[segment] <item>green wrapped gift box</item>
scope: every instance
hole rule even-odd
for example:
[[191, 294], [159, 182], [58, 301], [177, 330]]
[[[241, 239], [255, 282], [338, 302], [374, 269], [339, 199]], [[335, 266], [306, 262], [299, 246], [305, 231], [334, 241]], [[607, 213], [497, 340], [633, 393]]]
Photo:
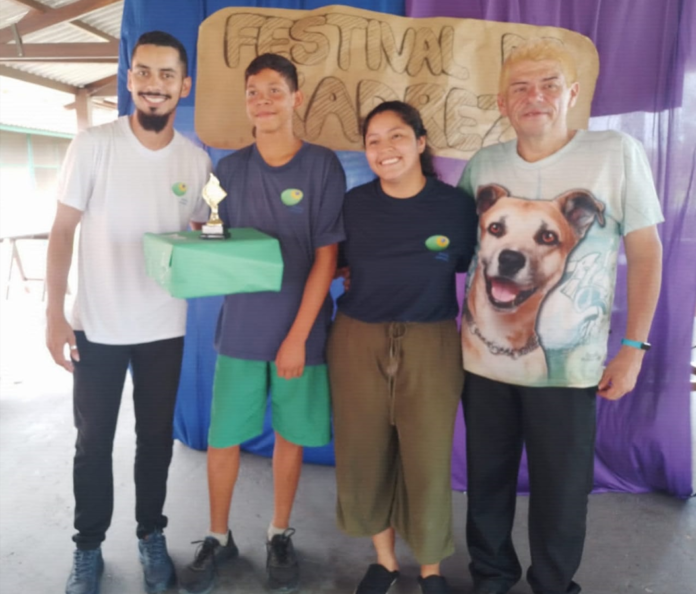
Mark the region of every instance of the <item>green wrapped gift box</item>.
[[200, 232], [194, 231], [163, 234], [145, 233], [144, 238], [144, 248], [147, 274], [155, 280], [173, 296], [179, 298], [189, 298], [266, 291], [280, 291], [283, 272], [283, 262], [278, 240], [251, 228], [231, 229], [231, 238], [224, 240], [200, 240]]

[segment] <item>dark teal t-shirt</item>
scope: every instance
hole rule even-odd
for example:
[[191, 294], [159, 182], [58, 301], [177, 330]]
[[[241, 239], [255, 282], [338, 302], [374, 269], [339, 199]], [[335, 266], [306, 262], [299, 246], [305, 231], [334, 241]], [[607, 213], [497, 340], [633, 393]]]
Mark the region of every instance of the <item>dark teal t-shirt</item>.
[[[255, 144], [235, 152], [219, 162], [216, 174], [228, 195], [220, 204], [220, 217], [228, 228], [250, 227], [279, 239], [284, 265], [281, 291], [227, 295], [218, 320], [215, 343], [218, 352], [229, 357], [251, 360], [273, 361], [297, 314], [307, 278], [313, 264], [315, 249], [342, 241], [345, 237], [342, 216], [342, 206], [345, 193], [345, 175], [337, 156], [328, 149], [305, 142], [293, 159], [281, 167], [272, 167], [263, 160]], [[332, 313], [332, 301], [328, 295], [306, 342], [306, 365], [325, 363], [325, 346]]]
[[344, 202], [344, 221], [347, 239], [341, 247], [342, 259], [350, 268], [351, 281], [349, 290], [338, 299], [338, 310], [360, 321], [373, 323], [394, 321], [407, 322], [432, 322], [455, 318], [458, 312], [455, 281], [455, 271], [466, 271], [476, 244], [477, 217], [474, 201], [461, 191], [434, 178], [429, 178], [420, 194], [406, 199], [393, 198], [383, 192], [378, 179], [349, 191]]

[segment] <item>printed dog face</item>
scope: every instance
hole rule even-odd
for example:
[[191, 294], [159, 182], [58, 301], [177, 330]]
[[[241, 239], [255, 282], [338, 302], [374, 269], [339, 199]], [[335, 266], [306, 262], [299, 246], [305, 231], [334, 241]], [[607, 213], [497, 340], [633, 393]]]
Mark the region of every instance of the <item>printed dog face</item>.
[[477, 208], [480, 219], [481, 236], [478, 257], [489, 302], [495, 309], [503, 311], [514, 311], [534, 295], [545, 295], [558, 283], [562, 276], [568, 256], [595, 221], [604, 226], [604, 205], [586, 190], [570, 190], [552, 200], [531, 200], [509, 196], [507, 189], [495, 184], [480, 187], [477, 193]]

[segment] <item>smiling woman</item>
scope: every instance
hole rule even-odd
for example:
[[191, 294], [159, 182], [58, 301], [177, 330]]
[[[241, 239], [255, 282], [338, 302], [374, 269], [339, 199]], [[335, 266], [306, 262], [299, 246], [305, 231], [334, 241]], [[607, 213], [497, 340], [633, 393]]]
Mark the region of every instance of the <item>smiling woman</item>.
[[345, 260], [350, 269], [350, 288], [338, 301], [339, 312], [327, 347], [334, 412], [339, 524], [351, 536], [372, 536], [378, 562], [370, 566], [355, 593], [360, 594], [385, 593], [398, 577], [398, 563], [394, 550], [395, 530], [407, 541], [421, 565], [420, 581], [423, 593], [448, 593], [446, 580], [440, 574], [439, 562], [452, 553], [450, 463], [454, 421], [463, 381], [461, 351], [455, 319], [458, 310], [455, 287], [455, 272], [467, 268], [475, 244], [477, 219], [473, 201], [435, 177], [421, 114], [409, 104], [396, 101], [382, 103], [369, 113], [362, 128], [367, 160], [378, 179], [348, 192], [343, 208], [347, 239], [344, 245]]

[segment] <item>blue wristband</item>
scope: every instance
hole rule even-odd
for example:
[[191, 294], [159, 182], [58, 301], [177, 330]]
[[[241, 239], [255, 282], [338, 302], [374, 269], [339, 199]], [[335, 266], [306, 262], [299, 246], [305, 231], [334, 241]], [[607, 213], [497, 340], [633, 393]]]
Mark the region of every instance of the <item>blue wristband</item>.
[[644, 342], [636, 341], [624, 338], [623, 337], [621, 344], [641, 350], [648, 351], [651, 347], [650, 343]]

